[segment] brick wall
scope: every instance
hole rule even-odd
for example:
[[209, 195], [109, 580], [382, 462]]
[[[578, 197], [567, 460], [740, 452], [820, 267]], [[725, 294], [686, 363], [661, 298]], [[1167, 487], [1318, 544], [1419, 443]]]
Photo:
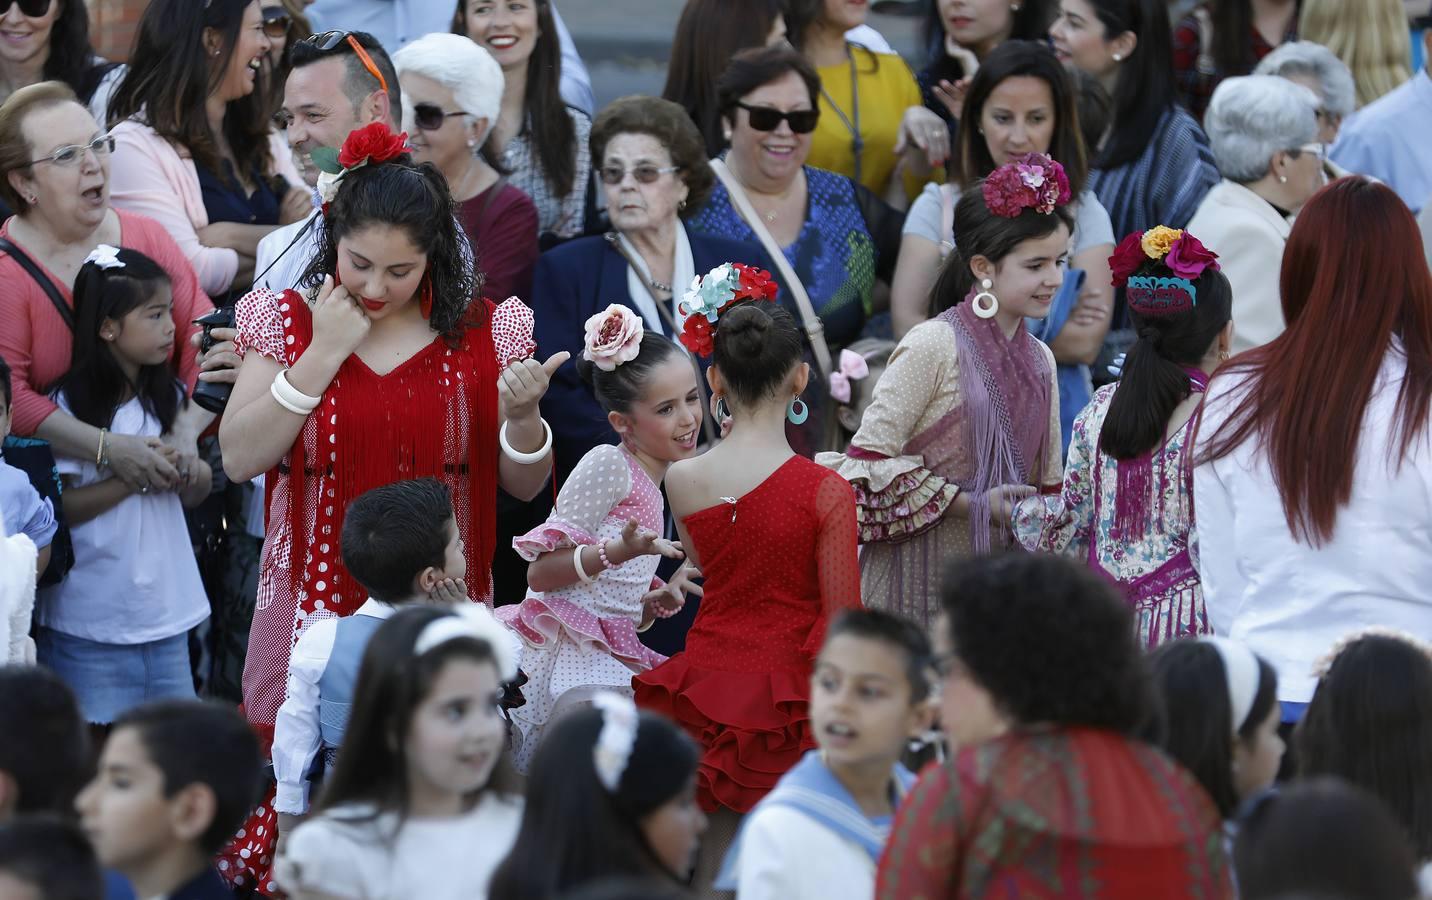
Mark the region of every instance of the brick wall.
[[91, 23], [91, 39], [96, 52], [110, 60], [127, 61], [139, 19], [149, 0], [87, 0]]

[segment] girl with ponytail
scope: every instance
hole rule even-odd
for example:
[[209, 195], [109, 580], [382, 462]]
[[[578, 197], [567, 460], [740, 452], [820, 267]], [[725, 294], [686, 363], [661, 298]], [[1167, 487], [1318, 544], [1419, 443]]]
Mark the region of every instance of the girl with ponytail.
[[1120, 381], [1101, 388], [1074, 423], [1062, 494], [1022, 501], [1014, 516], [1014, 533], [1026, 548], [1080, 557], [1121, 586], [1135, 612], [1139, 637], [1150, 647], [1184, 636], [1210, 633], [1200, 581], [1191, 558], [1194, 509], [1192, 499], [1192, 446], [1209, 377], [1227, 356], [1232, 334], [1230, 286], [1212, 254], [1191, 234], [1161, 226], [1126, 237], [1110, 259], [1115, 285], [1126, 289], [1128, 307], [1138, 338], [1129, 351]]
[[906, 615], [928, 627], [938, 613], [941, 576], [948, 558], [984, 554], [1010, 543], [1008, 519], [1017, 500], [1041, 489], [1056, 490], [1062, 476], [1059, 401], [1053, 354], [1026, 329], [1025, 318], [1046, 318], [1063, 282], [1073, 225], [1070, 184], [1062, 164], [1035, 152], [1010, 160], [962, 195], [953, 213], [956, 242], [932, 290], [932, 308], [944, 311], [911, 329], [896, 348], [847, 453], [818, 455], [817, 459], [853, 483], [860, 512], [862, 592], [867, 605]]

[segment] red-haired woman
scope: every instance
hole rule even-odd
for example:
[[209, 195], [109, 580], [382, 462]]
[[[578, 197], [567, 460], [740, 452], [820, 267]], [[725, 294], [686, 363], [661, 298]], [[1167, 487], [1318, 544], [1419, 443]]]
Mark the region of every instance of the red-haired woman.
[[1215, 632], [1241, 640], [1277, 667], [1285, 721], [1296, 721], [1314, 691], [1313, 664], [1347, 632], [1374, 622], [1422, 635], [1432, 633], [1432, 439], [1427, 427], [1432, 390], [1432, 276], [1421, 253], [1414, 216], [1389, 187], [1352, 176], [1325, 187], [1306, 204], [1288, 238], [1281, 274], [1281, 296], [1288, 330], [1271, 342], [1237, 357], [1214, 379], [1207, 394], [1194, 486], [1201, 575], [1209, 622]]

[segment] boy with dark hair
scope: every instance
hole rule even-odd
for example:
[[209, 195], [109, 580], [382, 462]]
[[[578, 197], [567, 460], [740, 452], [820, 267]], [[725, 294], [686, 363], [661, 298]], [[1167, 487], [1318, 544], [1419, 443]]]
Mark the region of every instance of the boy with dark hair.
[[[58, 528], [52, 503], [38, 493], [25, 472], [7, 463], [0, 451], [0, 517], [0, 536], [23, 534], [30, 538], [38, 552], [36, 580], [46, 571], [51, 555], [51, 545]], [[0, 444], [10, 433], [10, 406], [12, 398], [11, 370], [4, 359], [0, 356]], [[8, 649], [4, 646], [0, 646], [0, 662]]]
[[309, 774], [320, 751], [337, 752], [346, 726], [363, 651], [377, 627], [404, 604], [423, 602], [467, 602], [464, 549], [447, 488], [439, 481], [430, 478], [397, 482], [365, 492], [348, 506], [341, 537], [341, 554], [349, 574], [368, 591], [369, 599], [349, 618], [325, 618], [308, 625], [291, 654], [286, 697], [276, 717], [272, 755], [277, 786], [273, 807], [279, 815], [281, 836], [309, 806]]
[[880, 610], [858, 609], [846, 611], [830, 625], [811, 678], [810, 722], [819, 749], [809, 752], [752, 811], [727, 856], [715, 886], [734, 891], [744, 900], [827, 900], [832, 897], [872, 897], [878, 863], [898, 804], [915, 777], [898, 762], [908, 742], [926, 732], [934, 716], [931, 698], [933, 657], [927, 636], [913, 622]]
[[56, 816], [23, 816], [0, 825], [0, 897], [4, 900], [94, 900], [104, 895], [104, 881], [96, 855], [82, 831], [75, 825]]
[[215, 854], [227, 843], [259, 797], [262, 784], [262, 762], [258, 740], [244, 719], [233, 709], [217, 704], [192, 700], [171, 700], [142, 705], [121, 716], [114, 724], [100, 761], [99, 772], [75, 801], [85, 830], [103, 863], [126, 875], [139, 897], [163, 897], [169, 900], [217, 900], [234, 896], [211, 863]]
[[66, 814], [72, 809], [73, 799], [91, 771], [91, 753], [88, 731], [73, 693], [63, 681], [46, 669], [30, 666], [4, 666], [0, 668], [0, 744], [0, 822], [18, 814], [40, 812]]

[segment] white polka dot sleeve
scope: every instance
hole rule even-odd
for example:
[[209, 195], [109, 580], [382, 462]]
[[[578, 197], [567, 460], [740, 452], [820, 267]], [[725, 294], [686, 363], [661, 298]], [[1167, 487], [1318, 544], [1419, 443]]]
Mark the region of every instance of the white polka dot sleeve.
[[283, 316], [280, 310], [280, 297], [266, 288], [260, 288], [249, 293], [238, 300], [235, 306], [235, 316], [238, 335], [235, 341], [237, 355], [243, 357], [250, 349], [281, 364], [286, 366]]
[[514, 539], [513, 548], [528, 562], [534, 561], [542, 554], [561, 548], [596, 543], [596, 534], [601, 524], [615, 507], [631, 493], [631, 471], [623, 452], [615, 445], [599, 445], [586, 454], [569, 476], [559, 493], [555, 508], [544, 523], [531, 531]]

